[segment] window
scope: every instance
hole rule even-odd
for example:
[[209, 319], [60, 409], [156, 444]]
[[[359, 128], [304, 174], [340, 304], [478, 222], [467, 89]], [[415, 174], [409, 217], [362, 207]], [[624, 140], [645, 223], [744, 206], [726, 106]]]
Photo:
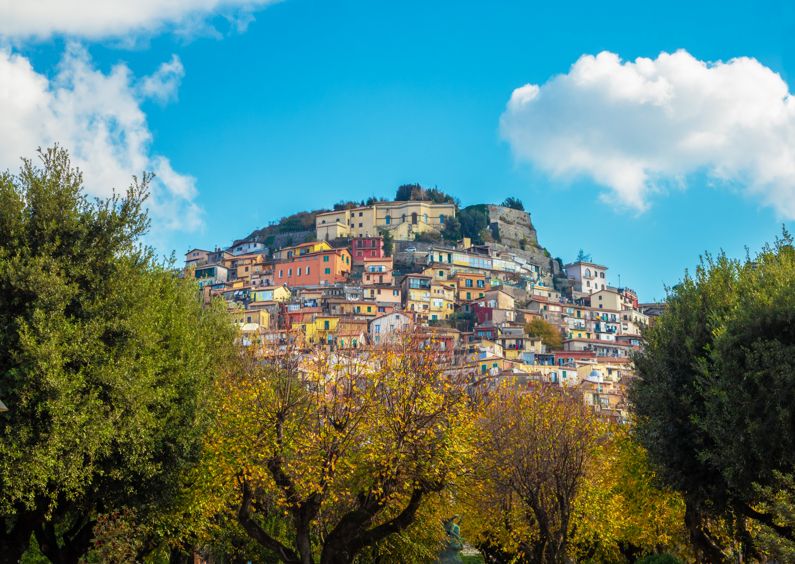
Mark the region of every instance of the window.
[[380, 333], [380, 324], [375, 324], [374, 327], [374, 331], [376, 334]]
[[324, 328], [325, 330], [329, 330], [330, 328], [330, 321], [328, 320], [324, 320]]
[[445, 271], [441, 270], [439, 272], [439, 277], [442, 278], [444, 277], [444, 272]]
[[323, 258], [323, 262], [329, 262], [329, 255], [324, 255]]
[[477, 283], [477, 287], [480, 288], [484, 288], [485, 286], [485, 281], [483, 280], [478, 280]]
[[416, 225], [418, 222], [418, 215], [416, 212], [412, 212], [411, 217], [411, 221], [413, 225]]
[[444, 214], [440, 214], [439, 218], [440, 224], [444, 224], [445, 220], [445, 216]]
[[278, 276], [280, 279], [283, 278], [283, 270], [280, 269], [278, 275]]
[[605, 278], [605, 274], [604, 272], [600, 272], [600, 278], [604, 279]]
[[390, 225], [391, 223], [391, 217], [388, 215], [386, 215], [385, 218], [385, 223], [386, 225]]
[[306, 274], [307, 276], [310, 275], [310, 266], [307, 266], [306, 269]]
[[358, 214], [360, 218], [361, 217], [363, 216], [363, 212], [361, 210]]
[[466, 279], [465, 281], [465, 285], [468, 289], [469, 288], [473, 287], [473, 281], [470, 279]]
[[325, 268], [324, 270], [324, 274], [328, 275], [331, 274], [331, 269], [329, 268]]
[[585, 276], [586, 278], [590, 278], [591, 276], [591, 272], [589, 268], [586, 268], [585, 272]]
[[426, 214], [424, 214], [424, 221], [427, 225], [428, 223], [428, 215]]
[[362, 228], [363, 227], [363, 223], [360, 222], [359, 224], [359, 228]]

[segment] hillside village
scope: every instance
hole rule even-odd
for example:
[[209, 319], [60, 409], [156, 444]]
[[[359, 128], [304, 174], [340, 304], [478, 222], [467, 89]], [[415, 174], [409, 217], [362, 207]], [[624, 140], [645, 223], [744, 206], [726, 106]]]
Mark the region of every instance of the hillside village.
[[586, 256], [565, 265], [540, 246], [530, 218], [519, 201], [511, 198], [502, 205], [471, 206], [462, 210], [452, 198], [415, 187], [395, 200], [340, 204], [332, 211], [313, 212], [314, 230], [294, 231], [287, 239], [262, 230], [225, 248], [189, 250], [185, 258], [186, 275], [196, 278], [206, 300], [222, 296], [241, 333], [241, 342], [247, 345], [282, 346], [290, 342], [301, 348], [360, 349], [389, 343], [409, 331], [445, 353], [450, 371], [495, 384], [508, 375], [528, 384], [541, 381], [579, 390], [584, 402], [606, 418], [621, 422], [627, 418], [626, 387], [633, 374], [630, 354], [640, 346], [641, 330], [659, 311], [658, 304], [641, 304], [633, 289], [611, 285], [607, 266], [593, 262]]

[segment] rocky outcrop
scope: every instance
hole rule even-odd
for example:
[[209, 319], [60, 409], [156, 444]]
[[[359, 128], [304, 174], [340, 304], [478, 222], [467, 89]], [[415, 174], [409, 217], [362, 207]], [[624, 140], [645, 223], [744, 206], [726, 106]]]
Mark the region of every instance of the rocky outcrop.
[[549, 275], [554, 271], [551, 258], [546, 250], [539, 245], [536, 230], [532, 223], [529, 213], [523, 211], [496, 205], [488, 205], [487, 210], [489, 218], [489, 228], [496, 242], [495, 247], [500, 248], [505, 248], [517, 255], [540, 267], [544, 274]]
[[502, 244], [512, 248], [533, 247], [538, 247], [537, 233], [532, 223], [529, 213], [523, 211], [496, 205], [487, 205], [490, 225], [493, 232], [495, 225], [499, 236], [499, 240]]

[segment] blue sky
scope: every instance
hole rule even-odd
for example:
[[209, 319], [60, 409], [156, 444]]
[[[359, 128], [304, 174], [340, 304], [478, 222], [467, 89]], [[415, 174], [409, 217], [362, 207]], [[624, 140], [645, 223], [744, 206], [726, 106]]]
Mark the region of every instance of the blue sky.
[[[151, 137], [145, 152], [166, 157], [174, 171], [192, 178], [195, 194], [189, 200], [199, 221], [159, 232], [154, 240], [161, 250], [224, 245], [277, 218], [307, 208], [329, 207], [339, 199], [362, 199], [372, 195], [391, 196], [400, 183], [417, 182], [449, 191], [466, 204], [500, 201], [508, 196], [521, 197], [538, 230], [540, 241], [555, 255], [571, 261], [581, 247], [610, 268], [611, 280], [636, 288], [644, 301], [663, 297], [663, 284], [674, 284], [703, 251], [723, 250], [741, 256], [746, 245], [754, 250], [780, 233], [782, 223], [794, 227], [780, 201], [792, 192], [779, 192], [779, 205], [768, 205], [742, 187], [749, 177], [740, 174], [716, 183], [704, 166], [684, 176], [678, 185], [646, 196], [644, 211], [617, 204], [618, 197], [589, 174], [556, 175], [543, 163], [519, 156], [499, 127], [513, 90], [529, 83], [540, 85], [569, 70], [582, 55], [610, 51], [626, 61], [684, 49], [697, 60], [716, 61], [751, 56], [791, 85], [795, 77], [792, 37], [795, 18], [784, 2], [551, 3], [529, 2], [330, 2], [287, 0], [250, 10], [254, 18], [243, 31], [231, 29], [226, 19], [211, 12], [202, 18], [219, 31], [173, 29], [172, 25], [104, 37], [73, 30], [13, 39], [6, 49], [29, 60], [36, 72], [54, 81], [65, 50], [76, 42], [85, 50], [84, 58], [105, 75], [122, 62], [132, 77], [149, 76], [176, 54], [184, 70], [166, 100], [137, 97]], [[35, 147], [18, 146], [18, 154], [31, 155]]]

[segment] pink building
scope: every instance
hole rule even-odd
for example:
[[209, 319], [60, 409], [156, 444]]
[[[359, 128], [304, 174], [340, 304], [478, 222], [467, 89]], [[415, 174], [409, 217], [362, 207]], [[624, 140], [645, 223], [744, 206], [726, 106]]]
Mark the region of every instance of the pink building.
[[351, 253], [354, 265], [362, 265], [365, 258], [380, 258], [384, 257], [383, 238], [379, 237], [356, 237], [352, 239], [351, 246]]

